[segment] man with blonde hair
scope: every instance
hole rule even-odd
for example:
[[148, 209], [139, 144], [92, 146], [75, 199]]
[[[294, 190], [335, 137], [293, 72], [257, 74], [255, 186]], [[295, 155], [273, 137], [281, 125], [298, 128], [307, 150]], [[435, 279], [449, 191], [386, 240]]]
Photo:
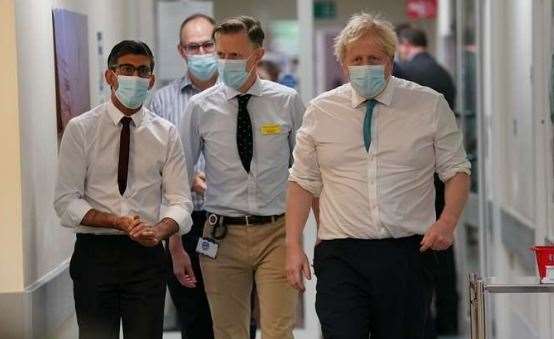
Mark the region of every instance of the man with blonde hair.
[[[336, 40], [336, 55], [350, 82], [338, 88], [322, 94], [312, 101], [307, 109], [302, 127], [298, 132], [294, 156], [295, 160], [289, 179], [286, 219], [287, 275], [290, 284], [300, 290], [304, 289], [304, 277], [311, 278], [309, 264], [301, 244], [301, 235], [314, 197], [320, 197], [320, 208], [318, 236], [322, 241], [315, 247], [314, 270], [318, 278], [316, 307], [325, 339], [368, 339], [384, 339], [424, 338], [424, 329], [430, 302], [433, 272], [437, 264], [434, 251], [446, 250], [453, 242], [454, 230], [468, 195], [470, 168], [454, 116], [443, 96], [431, 89], [391, 76], [393, 61], [397, 40], [391, 24], [375, 16], [362, 13], [353, 16]], [[446, 185], [444, 210], [437, 220], [434, 208], [435, 193], [432, 176], [436, 171]]]

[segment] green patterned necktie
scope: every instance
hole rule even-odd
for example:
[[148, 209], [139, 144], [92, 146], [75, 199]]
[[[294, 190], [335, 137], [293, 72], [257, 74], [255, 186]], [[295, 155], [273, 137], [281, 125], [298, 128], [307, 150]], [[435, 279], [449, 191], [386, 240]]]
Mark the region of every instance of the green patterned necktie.
[[373, 99], [368, 99], [367, 104], [366, 113], [364, 118], [363, 129], [364, 144], [367, 152], [369, 149], [371, 142], [371, 125], [373, 113], [374, 108], [377, 102], [377, 101]]

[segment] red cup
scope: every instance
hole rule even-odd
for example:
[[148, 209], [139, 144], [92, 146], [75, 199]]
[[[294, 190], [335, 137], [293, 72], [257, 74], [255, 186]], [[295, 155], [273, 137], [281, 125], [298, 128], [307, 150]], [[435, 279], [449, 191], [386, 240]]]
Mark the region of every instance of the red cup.
[[539, 274], [541, 281], [546, 277], [546, 266], [554, 266], [554, 246], [535, 246], [530, 249], [534, 251], [537, 263]]

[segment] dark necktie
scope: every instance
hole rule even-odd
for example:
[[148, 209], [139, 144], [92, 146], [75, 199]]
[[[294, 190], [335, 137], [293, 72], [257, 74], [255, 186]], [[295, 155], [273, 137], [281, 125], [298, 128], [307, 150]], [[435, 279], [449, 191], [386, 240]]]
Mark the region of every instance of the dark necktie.
[[253, 155], [253, 138], [252, 125], [249, 113], [247, 107], [248, 102], [251, 96], [250, 94], [246, 94], [237, 97], [238, 99], [237, 133], [236, 135], [237, 147], [238, 153], [243, 166], [248, 174], [250, 171], [250, 166]]
[[127, 185], [128, 168], [129, 158], [130, 134], [130, 124], [132, 120], [130, 117], [124, 117], [121, 119], [122, 129], [121, 128], [120, 143], [119, 158], [118, 167], [118, 185], [120, 194], [123, 195], [126, 189]]
[[377, 102], [377, 101], [373, 99], [369, 99], [367, 103], [366, 113], [364, 119], [363, 128], [364, 146], [365, 144], [366, 151], [368, 151], [371, 143], [371, 127], [373, 112], [375, 106]]

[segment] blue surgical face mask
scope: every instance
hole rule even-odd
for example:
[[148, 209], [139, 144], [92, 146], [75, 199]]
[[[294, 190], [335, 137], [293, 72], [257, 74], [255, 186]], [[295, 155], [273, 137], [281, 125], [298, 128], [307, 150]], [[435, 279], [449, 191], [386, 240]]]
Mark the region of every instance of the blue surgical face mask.
[[247, 80], [249, 73], [251, 73], [246, 70], [248, 59], [233, 60], [227, 59], [219, 59], [219, 65], [218, 69], [219, 75], [222, 80], [224, 84], [238, 91], [244, 84]]
[[385, 87], [386, 84], [384, 72], [384, 65], [364, 65], [360, 66], [348, 66], [351, 85], [358, 94], [359, 95], [367, 99], [372, 99], [381, 93]]
[[216, 54], [212, 54], [198, 55], [193, 55], [187, 56], [187, 66], [190, 73], [196, 78], [202, 81], [206, 81], [212, 78], [216, 72], [218, 67]]
[[118, 87], [115, 93], [118, 100], [126, 107], [130, 109], [135, 109], [140, 107], [144, 102], [148, 94], [150, 79], [138, 77], [139, 76], [128, 76], [118, 75]]

